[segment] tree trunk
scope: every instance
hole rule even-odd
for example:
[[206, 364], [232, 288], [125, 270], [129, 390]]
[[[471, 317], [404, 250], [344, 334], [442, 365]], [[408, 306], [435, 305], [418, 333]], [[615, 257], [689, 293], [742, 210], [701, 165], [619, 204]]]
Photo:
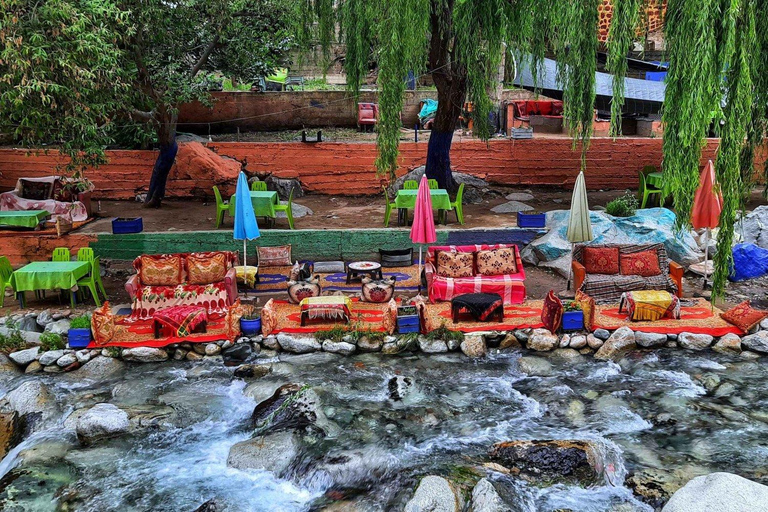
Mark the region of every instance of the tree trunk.
[[173, 165], [178, 151], [178, 146], [176, 142], [176, 115], [171, 115], [169, 119], [161, 123], [158, 131], [159, 153], [153, 168], [148, 191], [144, 206], [149, 207], [159, 208], [164, 198], [168, 176]]

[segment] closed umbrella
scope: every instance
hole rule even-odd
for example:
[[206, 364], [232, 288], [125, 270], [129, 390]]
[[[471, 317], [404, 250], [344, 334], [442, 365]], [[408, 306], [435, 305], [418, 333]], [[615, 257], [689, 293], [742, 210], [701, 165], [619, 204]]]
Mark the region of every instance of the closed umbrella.
[[[593, 238], [593, 234], [588, 203], [584, 172], [580, 171], [574, 186], [571, 202], [571, 206], [568, 223], [566, 237], [572, 244], [577, 243], [591, 241]], [[571, 266], [569, 266], [568, 282], [567, 285], [570, 289], [571, 271]]]
[[700, 183], [695, 195], [692, 210], [691, 220], [692, 226], [696, 229], [706, 229], [704, 249], [705, 254], [704, 267], [704, 286], [706, 286], [708, 270], [708, 245], [710, 237], [710, 230], [718, 226], [723, 204], [723, 200], [719, 185], [716, 182], [715, 171], [713, 163], [710, 159], [700, 174]]
[[419, 186], [415, 205], [413, 222], [410, 237], [413, 243], [419, 244], [419, 286], [418, 293], [421, 293], [422, 257], [422, 244], [428, 244], [436, 242], [436, 232], [435, 228], [431, 197], [426, 176], [422, 176]]
[[247, 257], [246, 246], [247, 240], [251, 240], [260, 237], [260, 234], [252, 204], [247, 179], [244, 173], [241, 171], [238, 180], [235, 198], [234, 227], [233, 239], [238, 240], [243, 240], [244, 248], [243, 253], [244, 275], [247, 274]]

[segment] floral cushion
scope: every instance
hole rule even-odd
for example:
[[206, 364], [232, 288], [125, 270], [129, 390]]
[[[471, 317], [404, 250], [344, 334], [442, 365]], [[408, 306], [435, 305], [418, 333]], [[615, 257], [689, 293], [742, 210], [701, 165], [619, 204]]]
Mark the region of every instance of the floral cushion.
[[283, 245], [285, 246], [265, 247], [258, 247], [258, 263], [259, 267], [291, 266], [291, 245]]
[[321, 287], [317, 278], [312, 278], [304, 281], [290, 281], [287, 283], [288, 289], [288, 294], [289, 302], [293, 304], [297, 304], [301, 302], [301, 299], [320, 296], [321, 292]]
[[477, 252], [476, 260], [477, 274], [486, 276], [499, 275], [508, 275], [517, 273], [516, 256], [515, 249], [511, 247], [509, 248], [501, 248], [493, 250], [482, 250]]
[[749, 299], [721, 314], [722, 319], [738, 327], [744, 332], [748, 332], [756, 325], [763, 320], [768, 317], [768, 311], [751, 308]]
[[211, 254], [190, 254], [187, 258], [187, 268], [188, 282], [191, 284], [208, 284], [225, 280], [227, 269], [227, 256], [223, 253], [213, 253]]
[[619, 247], [585, 247], [583, 251], [583, 264], [588, 274], [597, 274], [612, 275], [619, 274]]
[[365, 302], [378, 303], [385, 303], [390, 301], [394, 294], [396, 277], [387, 278], [379, 280], [375, 280], [365, 276], [362, 280], [362, 297]]
[[149, 286], [175, 286], [181, 284], [183, 280], [182, 256], [178, 255], [145, 255], [140, 257], [140, 281], [142, 285]]
[[594, 320], [595, 312], [595, 300], [587, 294], [579, 290], [575, 295], [574, 302], [579, 304], [583, 312], [584, 322], [584, 327], [591, 332]]
[[105, 302], [102, 306], [96, 309], [93, 313], [91, 319], [91, 327], [93, 334], [95, 344], [101, 346], [110, 342], [114, 336], [115, 332], [115, 324], [114, 319], [109, 302]]
[[562, 303], [552, 290], [550, 291], [545, 300], [543, 305], [541, 319], [546, 329], [553, 333], [561, 327], [564, 308]]
[[620, 266], [622, 275], [637, 275], [643, 277], [650, 277], [662, 274], [659, 263], [658, 251], [652, 249], [645, 251], [620, 255]]
[[240, 324], [240, 320], [245, 312], [245, 308], [241, 303], [239, 298], [229, 308], [227, 312], [226, 318], [228, 333], [228, 339], [232, 340], [238, 337], [241, 333]]
[[469, 277], [473, 277], [474, 253], [464, 253], [458, 252], [440, 251], [437, 255], [437, 273], [439, 276], [455, 278]]

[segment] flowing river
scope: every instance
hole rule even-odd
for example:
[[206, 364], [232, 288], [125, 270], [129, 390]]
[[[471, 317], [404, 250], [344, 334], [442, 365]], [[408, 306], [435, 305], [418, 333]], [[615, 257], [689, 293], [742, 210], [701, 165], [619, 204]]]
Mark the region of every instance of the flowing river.
[[[481, 477], [491, 444], [502, 441], [530, 439], [590, 440], [600, 449], [601, 481], [585, 488], [568, 483], [527, 481], [495, 472], [491, 477], [513, 510], [629, 511], [654, 509], [637, 497], [625, 483], [627, 475], [644, 470], [678, 486], [695, 476], [715, 471], [730, 471], [765, 484], [768, 472], [768, 364], [712, 353], [663, 350], [629, 353], [617, 362], [598, 362], [589, 357], [562, 358], [534, 356], [535, 378], [520, 371], [519, 352], [501, 353], [473, 362], [460, 355], [340, 356], [332, 354], [286, 355], [258, 362], [272, 364], [272, 373], [258, 380], [241, 381], [219, 362], [172, 362], [126, 366], [106, 379], [70, 374], [21, 376], [2, 382], [2, 394], [29, 379], [40, 379], [50, 388], [57, 414], [0, 461], [0, 509], [7, 511], [192, 511], [212, 498], [220, 511], [402, 510], [422, 476], [434, 474], [456, 481]], [[332, 434], [326, 437], [303, 437], [297, 455], [281, 474], [260, 470], [239, 470], [226, 466], [230, 446], [253, 435], [249, 420], [255, 406], [285, 383], [304, 383], [316, 391]], [[77, 440], [69, 414], [104, 401], [122, 408], [145, 408], [148, 422], [161, 409], [165, 418], [158, 427], [84, 446]], [[388, 382], [397, 375], [413, 380], [400, 401], [391, 399]], [[329, 470], [326, 462], [342, 455], [345, 462]]]

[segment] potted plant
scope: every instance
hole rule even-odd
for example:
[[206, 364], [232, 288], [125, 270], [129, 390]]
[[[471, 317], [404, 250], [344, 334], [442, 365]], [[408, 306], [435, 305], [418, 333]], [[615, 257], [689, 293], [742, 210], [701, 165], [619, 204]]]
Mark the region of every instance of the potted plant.
[[82, 315], [71, 320], [68, 332], [68, 343], [71, 348], [83, 348], [87, 347], [91, 340], [91, 319], [86, 315]]
[[258, 334], [261, 330], [261, 320], [260, 316], [253, 307], [251, 307], [246, 309], [240, 320], [241, 333], [246, 336], [253, 336]]
[[579, 303], [575, 301], [570, 301], [565, 303], [564, 304], [564, 309], [562, 323], [563, 330], [581, 330], [584, 326], [584, 319], [583, 312]]

